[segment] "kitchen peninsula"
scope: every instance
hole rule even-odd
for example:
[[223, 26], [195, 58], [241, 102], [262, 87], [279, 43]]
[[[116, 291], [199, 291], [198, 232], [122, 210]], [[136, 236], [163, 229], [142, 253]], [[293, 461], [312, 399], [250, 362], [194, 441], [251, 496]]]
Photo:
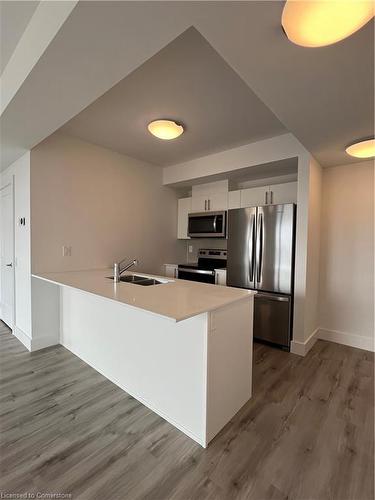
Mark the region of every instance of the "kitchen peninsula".
[[114, 383], [203, 446], [206, 447], [209, 442], [251, 397], [252, 375], [252, 338], [253, 292], [201, 283], [155, 277], [162, 283], [151, 286], [142, 286], [132, 283], [116, 283], [108, 278], [111, 270], [75, 271], [33, 275], [33, 284], [42, 304], [55, 295], [57, 307], [39, 308], [37, 321], [47, 324], [51, 317], [58, 330], [55, 343], [60, 343]]

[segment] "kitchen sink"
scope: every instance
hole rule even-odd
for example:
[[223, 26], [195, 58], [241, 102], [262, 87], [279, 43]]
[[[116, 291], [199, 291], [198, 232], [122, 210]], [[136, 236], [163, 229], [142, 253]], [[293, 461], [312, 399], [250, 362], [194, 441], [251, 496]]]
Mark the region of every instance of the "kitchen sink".
[[[131, 275], [127, 275], [125, 276], [121, 276], [119, 281], [123, 282], [135, 284], [144, 286], [148, 286], [153, 285], [162, 284], [162, 282], [152, 278], [144, 277], [146, 276]], [[113, 277], [108, 277], [108, 278], [113, 280]]]
[[155, 279], [151, 279], [147, 278], [148, 279], [140, 280], [133, 283], [135, 284], [145, 286], [155, 285], [162, 284], [162, 282]]

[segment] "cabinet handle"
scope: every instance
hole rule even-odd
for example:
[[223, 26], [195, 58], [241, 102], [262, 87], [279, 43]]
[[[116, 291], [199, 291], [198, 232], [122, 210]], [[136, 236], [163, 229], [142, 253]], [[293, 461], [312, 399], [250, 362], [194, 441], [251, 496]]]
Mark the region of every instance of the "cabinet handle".
[[207, 211], [207, 200], [205, 200], [205, 211]]
[[273, 191], [270, 191], [270, 204], [273, 204]]
[[208, 210], [210, 210], [210, 198], [208, 201]]
[[265, 203], [267, 206], [268, 202], [268, 191], [266, 191], [265, 196]]

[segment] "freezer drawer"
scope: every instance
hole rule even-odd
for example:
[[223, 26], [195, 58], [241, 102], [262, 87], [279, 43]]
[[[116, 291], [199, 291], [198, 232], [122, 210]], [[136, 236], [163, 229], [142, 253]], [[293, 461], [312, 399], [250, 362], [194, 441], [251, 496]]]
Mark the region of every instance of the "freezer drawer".
[[290, 345], [291, 327], [291, 297], [283, 295], [260, 293], [256, 293], [254, 303], [254, 338], [274, 343], [289, 349]]

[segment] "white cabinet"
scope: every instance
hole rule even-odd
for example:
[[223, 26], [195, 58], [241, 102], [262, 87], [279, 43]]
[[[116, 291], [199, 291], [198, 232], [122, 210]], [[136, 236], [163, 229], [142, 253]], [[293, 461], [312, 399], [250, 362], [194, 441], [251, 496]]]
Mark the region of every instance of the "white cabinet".
[[237, 190], [235, 191], [230, 191], [228, 194], [228, 209], [232, 209], [241, 208], [241, 190]]
[[293, 203], [297, 203], [297, 182], [291, 182], [287, 183], [280, 184], [274, 185], [269, 186], [270, 194], [269, 199], [269, 203], [274, 204]]
[[166, 277], [177, 278], [177, 273], [178, 265], [176, 264], [164, 264], [165, 270], [165, 275]]
[[263, 186], [261, 187], [257, 187], [245, 189], [241, 190], [241, 208], [249, 207], [252, 206], [265, 205], [268, 203], [269, 193], [269, 186]]
[[211, 193], [208, 200], [208, 210], [213, 211], [227, 210], [228, 206], [228, 192], [220, 192], [216, 193]]
[[228, 209], [228, 180], [223, 181], [219, 181], [198, 185], [192, 187], [192, 212], [216, 211]]
[[208, 203], [208, 196], [204, 195], [200, 195], [198, 196], [196, 195], [192, 197], [192, 212], [203, 212], [209, 209], [207, 207]]
[[215, 284], [219, 285], [226, 286], [227, 276], [227, 270], [225, 269], [215, 269]]
[[242, 208], [253, 206], [274, 204], [293, 203], [297, 203], [297, 182], [291, 182], [287, 183], [279, 184], [274, 185], [250, 188], [241, 190], [240, 202]]
[[182, 198], [178, 200], [178, 210], [177, 233], [177, 239], [189, 239], [188, 234], [188, 215], [192, 210], [192, 198]]

